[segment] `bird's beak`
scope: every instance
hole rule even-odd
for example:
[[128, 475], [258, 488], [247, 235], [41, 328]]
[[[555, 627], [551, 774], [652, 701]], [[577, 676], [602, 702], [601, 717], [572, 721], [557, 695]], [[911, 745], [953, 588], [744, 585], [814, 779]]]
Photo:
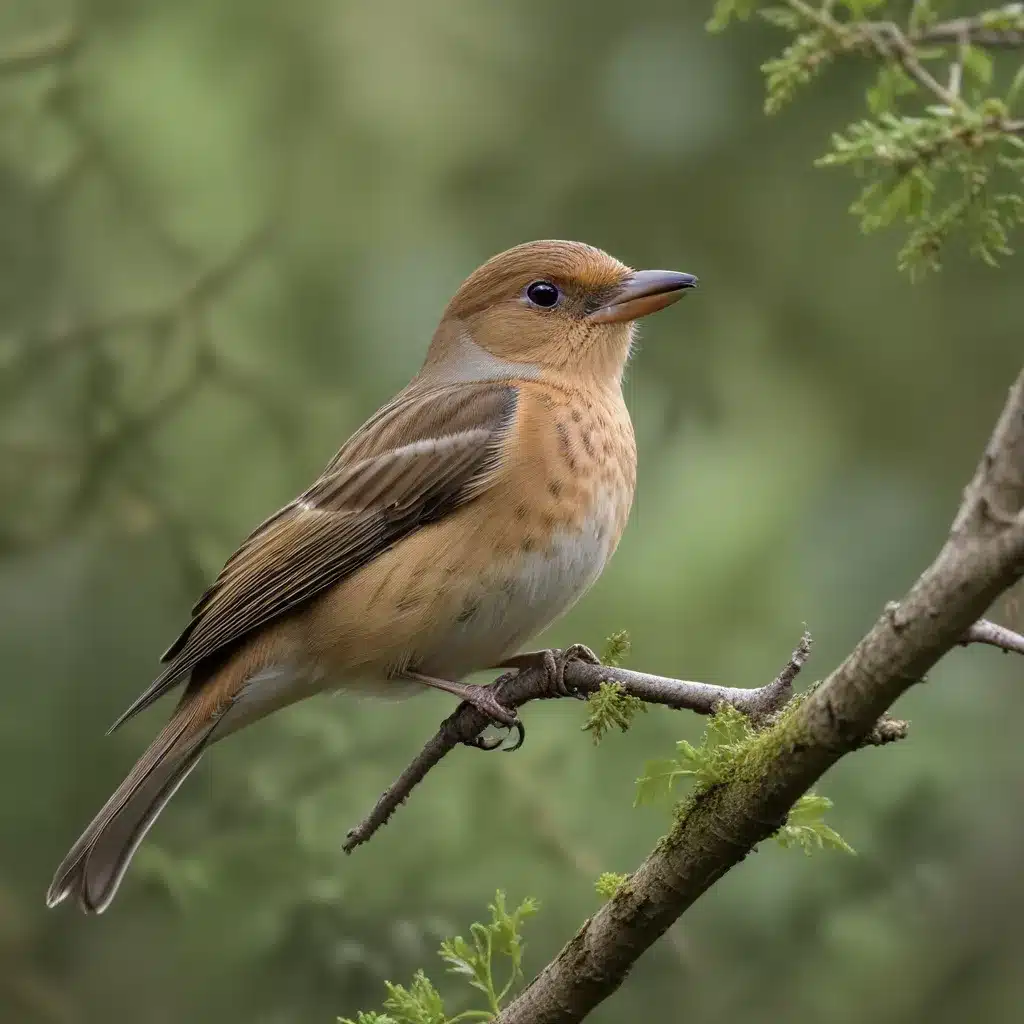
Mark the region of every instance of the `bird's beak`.
[[664, 308], [678, 300], [686, 290], [696, 287], [698, 278], [690, 274], [660, 270], [636, 271], [620, 285], [606, 304], [588, 315], [587, 320], [598, 323], [611, 323], [632, 321]]

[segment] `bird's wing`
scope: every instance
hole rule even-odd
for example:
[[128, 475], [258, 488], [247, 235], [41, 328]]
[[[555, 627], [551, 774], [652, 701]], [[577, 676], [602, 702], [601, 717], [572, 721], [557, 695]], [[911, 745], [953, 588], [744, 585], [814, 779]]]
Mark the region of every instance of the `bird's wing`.
[[515, 420], [519, 394], [513, 383], [484, 382], [428, 389], [409, 387], [356, 432], [310, 489], [267, 520], [244, 541], [194, 607], [190, 623], [162, 657], [168, 667], [113, 725], [113, 730], [170, 690], [204, 661], [225, 651], [251, 632], [290, 611], [358, 570], [418, 527], [440, 519], [486, 490], [501, 472], [506, 442]]

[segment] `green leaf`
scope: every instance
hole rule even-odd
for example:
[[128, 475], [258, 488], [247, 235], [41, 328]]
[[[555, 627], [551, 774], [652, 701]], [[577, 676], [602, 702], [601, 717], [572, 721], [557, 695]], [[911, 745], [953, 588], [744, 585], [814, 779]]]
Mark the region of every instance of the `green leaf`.
[[937, 18], [937, 14], [934, 10], [931, 4], [931, 0], [913, 0], [909, 20], [909, 28], [912, 33], [934, 22]]
[[1024, 64], [1016, 72], [1006, 96], [1006, 103], [1008, 108], [1014, 105], [1024, 89]]
[[409, 989], [387, 982], [388, 996], [384, 1002], [385, 1009], [391, 1012], [400, 1024], [448, 1024], [441, 997], [422, 970], [415, 974]]
[[768, 7], [758, 10], [757, 14], [760, 18], [776, 27], [786, 31], [797, 32], [802, 24], [800, 16], [789, 7]]
[[829, 848], [852, 854], [856, 853], [838, 833], [823, 821], [823, 816], [833, 805], [828, 798], [809, 792], [800, 798], [791, 810], [785, 823], [776, 834], [775, 838], [783, 848], [799, 847], [807, 855], [822, 849]]
[[993, 61], [989, 54], [975, 46], [964, 47], [963, 56], [964, 69], [979, 85], [988, 86], [992, 82], [994, 66]]
[[751, 747], [757, 735], [745, 716], [730, 705], [723, 705], [710, 719], [700, 745], [696, 746], [685, 740], [677, 742], [675, 758], [649, 761], [645, 765], [643, 775], [637, 779], [634, 806], [651, 803], [671, 796], [676, 783], [683, 778], [692, 777], [699, 788], [707, 788], [725, 781]]
[[617, 728], [623, 733], [628, 730], [637, 714], [647, 712], [647, 705], [637, 697], [627, 694], [621, 684], [614, 682], [602, 682], [597, 692], [589, 694], [586, 702], [588, 715], [581, 729], [590, 733], [596, 746], [612, 728]]
[[504, 892], [497, 891], [494, 903], [490, 905], [492, 916], [490, 928], [493, 938], [494, 951], [511, 959], [515, 968], [519, 967], [524, 946], [520, 930], [524, 921], [538, 912], [539, 904], [534, 900], [528, 897], [510, 914], [506, 909]]
[[653, 803], [669, 797], [677, 780], [685, 776], [694, 774], [693, 770], [681, 767], [678, 759], [661, 759], [646, 762], [642, 776], [636, 779], [635, 806]]
[[808, 83], [832, 57], [824, 32], [819, 29], [800, 34], [783, 52], [780, 57], [764, 63], [761, 68], [766, 80], [765, 113], [775, 114], [791, 101], [798, 89]]
[[606, 666], [619, 667], [628, 655], [631, 648], [631, 642], [628, 631], [622, 630], [612, 634], [606, 639], [604, 648], [601, 655], [601, 663]]
[[603, 872], [595, 882], [595, 888], [598, 894], [606, 900], [612, 899], [629, 880], [630, 875], [625, 873]]
[[885, 5], [888, 0], [841, 0], [841, 5], [849, 12], [851, 21], [864, 21], [870, 13]]
[[867, 90], [866, 97], [869, 109], [876, 115], [892, 110], [898, 98], [917, 92], [917, 86], [898, 65], [886, 65], [879, 70], [874, 84]]
[[712, 33], [719, 33], [729, 26], [734, 19], [744, 21], [749, 19], [756, 7], [756, 0], [716, 0], [711, 18], [706, 23], [706, 30]]
[[981, 24], [986, 28], [1007, 31], [1024, 31], [1024, 7], [1020, 3], [1014, 2], [997, 9], [983, 12], [980, 16]]

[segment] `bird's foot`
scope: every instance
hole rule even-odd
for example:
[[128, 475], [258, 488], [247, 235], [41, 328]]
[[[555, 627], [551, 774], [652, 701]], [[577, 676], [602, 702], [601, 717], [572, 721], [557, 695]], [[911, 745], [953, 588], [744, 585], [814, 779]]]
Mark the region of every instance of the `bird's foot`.
[[593, 665], [601, 665], [600, 659], [590, 648], [582, 644], [573, 644], [563, 650], [546, 652], [545, 669], [553, 683], [556, 691], [560, 694], [582, 700], [586, 700], [586, 695], [565, 682], [565, 670], [568, 664], [573, 661], [579, 661]]
[[[465, 744], [484, 751], [492, 751], [500, 748], [507, 752], [513, 752], [521, 747], [525, 739], [525, 727], [514, 708], [510, 708], [500, 702], [495, 695], [492, 687], [488, 685], [466, 685], [463, 699], [489, 718], [493, 724], [507, 728], [510, 732], [504, 737], [486, 738], [481, 734], [471, 740]], [[506, 745], [506, 741], [514, 730], [516, 734], [515, 741], [510, 745]]]
[[[525, 727], [518, 717], [505, 736], [487, 738], [483, 735], [479, 735], [470, 740], [465, 741], [464, 745], [488, 752], [501, 749], [505, 752], [514, 752], [522, 746], [525, 739]], [[515, 741], [510, 745], [505, 745], [513, 730], [516, 734]]]
[[595, 665], [601, 665], [600, 659], [590, 648], [582, 644], [573, 644], [563, 650], [547, 650], [522, 653], [505, 660], [496, 667], [507, 668], [514, 668], [521, 672], [533, 668], [543, 671], [552, 684], [556, 695], [585, 700], [587, 696], [565, 683], [565, 668], [571, 661], [576, 660]]
[[[416, 671], [406, 670], [404, 677], [424, 683], [429, 686], [457, 696], [465, 703], [469, 704], [485, 716], [494, 724], [516, 732], [517, 736], [515, 743], [510, 747], [503, 748], [509, 751], [517, 750], [523, 744], [525, 737], [525, 728], [519, 718], [515, 708], [509, 707], [499, 701], [492, 685], [464, 684], [423, 674]], [[495, 750], [504, 743], [504, 739], [486, 740], [479, 736], [466, 744], [485, 750]]]

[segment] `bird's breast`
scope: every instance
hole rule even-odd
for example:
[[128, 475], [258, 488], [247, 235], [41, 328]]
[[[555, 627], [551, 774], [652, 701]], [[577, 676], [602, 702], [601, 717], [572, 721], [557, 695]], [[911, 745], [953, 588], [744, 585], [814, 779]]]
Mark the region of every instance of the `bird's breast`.
[[493, 665], [516, 652], [573, 605], [596, 580], [617, 546], [630, 511], [635, 477], [635, 447], [627, 413], [618, 393], [579, 396], [530, 382], [521, 384], [518, 415], [499, 476], [481, 495], [438, 522], [417, 529], [318, 602], [309, 626], [310, 643], [326, 677], [340, 680], [358, 670], [393, 675], [408, 667], [429, 675], [455, 680]]
[[457, 574], [468, 583], [434, 644], [416, 654], [423, 672], [454, 678], [495, 663], [517, 651], [573, 605], [598, 578], [616, 547], [628, 518], [635, 482], [635, 450], [629, 417], [618, 393], [580, 396], [538, 386], [524, 390], [522, 412], [513, 445], [513, 465], [502, 484], [463, 511], [463, 535], [475, 552], [488, 552], [467, 575]]
[[590, 514], [584, 517], [575, 528], [559, 528], [541, 542], [497, 559], [480, 572], [462, 580], [463, 588], [456, 606], [438, 620], [438, 627], [417, 652], [416, 660], [422, 672], [457, 679], [473, 671], [490, 666], [515, 652], [570, 608], [598, 578], [618, 541], [619, 499], [615, 495], [599, 493]]

